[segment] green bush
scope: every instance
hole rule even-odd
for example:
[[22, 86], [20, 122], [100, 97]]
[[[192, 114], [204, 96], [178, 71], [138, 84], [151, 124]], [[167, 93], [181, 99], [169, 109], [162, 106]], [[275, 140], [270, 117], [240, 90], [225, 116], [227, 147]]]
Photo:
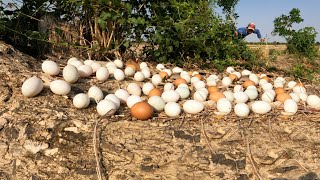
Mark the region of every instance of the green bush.
[[318, 50], [315, 40], [317, 33], [313, 27], [307, 27], [302, 29], [301, 29], [296, 32], [292, 32], [292, 38], [288, 39], [288, 49], [289, 53], [299, 53], [306, 57], [310, 58], [311, 59], [317, 56]]
[[279, 17], [275, 18], [274, 22], [274, 26], [273, 35], [277, 35], [285, 37], [287, 41], [287, 48], [289, 53], [294, 54], [300, 54], [311, 59], [317, 56], [317, 52], [316, 43], [315, 39], [317, 34], [314, 27], [306, 27], [302, 29], [296, 30], [292, 29], [293, 24], [303, 22], [303, 20], [305, 20], [300, 17], [300, 10], [296, 8], [293, 8], [289, 13], [289, 15], [282, 15]]

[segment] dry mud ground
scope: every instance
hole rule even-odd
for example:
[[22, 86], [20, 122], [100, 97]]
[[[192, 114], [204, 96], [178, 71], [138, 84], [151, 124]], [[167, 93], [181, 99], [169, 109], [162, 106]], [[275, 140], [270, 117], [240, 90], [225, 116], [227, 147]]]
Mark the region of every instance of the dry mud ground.
[[[195, 116], [190, 116], [183, 113], [180, 118], [167, 118], [162, 113], [156, 114], [152, 120], [140, 121], [131, 118], [128, 109], [123, 107], [116, 116], [101, 118], [97, 128], [98, 149], [97, 153], [100, 155], [102, 175], [109, 179], [251, 179], [293, 179], [310, 180], [319, 179], [320, 169], [320, 112], [308, 109], [301, 105], [297, 115], [288, 118], [279, 114], [279, 110], [274, 110], [266, 116], [251, 115], [244, 119], [239, 119], [232, 114], [225, 117], [215, 116], [212, 108], [207, 107], [202, 114]], [[91, 85], [96, 84], [103, 89], [105, 93], [112, 93], [114, 89], [125, 85], [118, 85], [112, 78], [106, 83], [97, 83], [94, 78], [81, 80], [72, 86], [72, 91], [67, 97], [53, 95], [48, 87], [50, 80], [58, 77], [49, 77], [41, 72], [41, 63], [5, 44], [0, 42], [0, 179], [36, 180], [43, 179], [59, 179], [78, 180], [97, 179], [95, 154], [93, 146], [93, 131], [95, 123], [99, 118], [94, 105], [84, 110], [76, 110], [72, 105], [72, 98], [76, 93], [85, 92]], [[44, 80], [45, 88], [39, 95], [33, 98], [26, 98], [21, 95], [21, 88], [23, 81], [35, 74]], [[307, 90], [319, 94], [319, 87], [307, 86]], [[66, 61], [54, 59], [63, 66]]]

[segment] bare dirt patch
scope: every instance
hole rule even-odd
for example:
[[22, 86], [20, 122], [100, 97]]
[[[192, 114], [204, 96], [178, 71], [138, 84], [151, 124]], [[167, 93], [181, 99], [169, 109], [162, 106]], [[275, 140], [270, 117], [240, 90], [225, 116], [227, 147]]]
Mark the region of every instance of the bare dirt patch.
[[[96, 170], [96, 164], [93, 147], [93, 131], [96, 119], [100, 119], [97, 135], [103, 176], [112, 179], [256, 179], [260, 178], [265, 179], [317, 179], [320, 172], [320, 111], [309, 109], [300, 103], [298, 113], [292, 117], [281, 116], [276, 108], [266, 116], [260, 116], [252, 114], [247, 118], [238, 118], [232, 114], [224, 117], [216, 116], [212, 107], [208, 106], [200, 115], [192, 116], [184, 113], [178, 118], [167, 118], [163, 113], [155, 114], [154, 118], [147, 121], [138, 121], [131, 117], [127, 107], [122, 107], [115, 116], [100, 118], [96, 112], [94, 103], [88, 109], [78, 110], [72, 106], [72, 97], [79, 92], [86, 92], [91, 85], [96, 84], [106, 93], [112, 93], [114, 89], [126, 86], [116, 83], [112, 78], [104, 83], [99, 83], [93, 78], [83, 79], [73, 85], [71, 93], [66, 97], [53, 95], [48, 87], [50, 80], [62, 77], [50, 77], [41, 72], [41, 62], [19, 52], [10, 46], [1, 42], [0, 49], [1, 78], [0, 93], [0, 179], [97, 179]], [[33, 98], [24, 98], [21, 93], [21, 86], [24, 80], [33, 75], [37, 75], [45, 81], [45, 88], [39, 95]], [[320, 87], [307, 86], [307, 91], [314, 91]], [[63, 66], [66, 64], [65, 60], [53, 59]]]

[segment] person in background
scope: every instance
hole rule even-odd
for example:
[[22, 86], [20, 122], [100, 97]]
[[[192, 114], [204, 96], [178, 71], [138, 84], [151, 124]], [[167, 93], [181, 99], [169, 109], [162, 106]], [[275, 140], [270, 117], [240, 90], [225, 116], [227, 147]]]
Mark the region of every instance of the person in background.
[[255, 24], [253, 23], [249, 23], [247, 27], [243, 27], [239, 28], [235, 31], [235, 36], [238, 37], [242, 39], [249, 35], [253, 33], [257, 35], [257, 36], [260, 40], [260, 42], [265, 42], [265, 39], [261, 37], [261, 33], [260, 33], [259, 29], [257, 29], [255, 28]]

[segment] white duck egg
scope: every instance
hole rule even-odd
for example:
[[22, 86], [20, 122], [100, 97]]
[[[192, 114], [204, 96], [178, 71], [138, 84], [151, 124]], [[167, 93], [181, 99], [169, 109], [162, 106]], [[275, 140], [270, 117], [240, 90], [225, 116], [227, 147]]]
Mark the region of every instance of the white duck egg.
[[257, 87], [253, 85], [249, 85], [246, 89], [252, 89], [258, 91]]
[[211, 81], [207, 81], [206, 85], [207, 83], [207, 86], [216, 86], [217, 84], [215, 80], [209, 80]]
[[83, 63], [86, 65], [92, 66], [90, 65], [92, 64], [96, 61], [89, 59], [85, 60]]
[[234, 95], [234, 102], [237, 103], [244, 103], [248, 101], [249, 99], [248, 95], [244, 92], [235, 92]]
[[232, 105], [230, 101], [225, 98], [220, 98], [217, 103], [217, 110], [222, 113], [226, 114], [230, 113], [232, 109]]
[[151, 77], [151, 73], [150, 70], [146, 69], [142, 69], [141, 71], [143, 74], [145, 78], [150, 78]]
[[206, 93], [208, 96], [209, 92], [208, 89], [204, 87], [205, 88], [200, 88], [196, 90], [198, 91], [202, 91]]
[[135, 104], [142, 101], [144, 100], [139, 96], [135, 95], [130, 95], [127, 99], [127, 106], [130, 108]]
[[174, 84], [172, 83], [166, 83], [164, 86], [164, 91], [173, 90], [174, 90]]
[[121, 102], [119, 98], [114, 94], [108, 94], [107, 97], [106, 95], [104, 99], [110, 100], [116, 105], [116, 109], [119, 109]]
[[241, 77], [241, 73], [236, 71], [236, 72], [231, 73], [234, 74], [235, 74], [239, 80]]
[[140, 96], [141, 95], [141, 91], [142, 91], [140, 87], [137, 83], [129, 83], [127, 87], [127, 91], [130, 93], [128, 94]]
[[133, 76], [135, 73], [135, 69], [132, 67], [126, 67], [125, 70], [125, 75], [128, 76]]
[[208, 94], [202, 91], [196, 91], [193, 96], [193, 99], [198, 101], [202, 102], [206, 101], [207, 97]]
[[81, 93], [77, 94], [75, 97], [74, 95], [73, 101], [73, 105], [78, 109], [82, 109], [88, 107], [90, 103], [90, 99], [87, 94], [83, 93]]
[[179, 104], [175, 102], [169, 102], [165, 105], [164, 110], [166, 115], [170, 117], [175, 117], [179, 116], [179, 115], [181, 112], [181, 108]]
[[308, 97], [307, 93], [302, 92], [297, 94], [299, 95], [301, 101], [305, 102], [306, 101]]
[[217, 76], [218, 75], [212, 74], [211, 75], [210, 74], [208, 78], [212, 78], [217, 82], [221, 79]]
[[222, 85], [225, 87], [229, 87], [232, 83], [232, 79], [229, 77], [224, 77], [222, 80]]
[[256, 85], [259, 83], [259, 77], [255, 74], [250, 74], [249, 77], [249, 79], [253, 81]]
[[145, 62], [141, 62], [139, 66], [140, 66], [140, 69], [143, 69], [148, 67], [147, 63]]
[[268, 113], [271, 109], [271, 107], [270, 103], [263, 101], [256, 101], [251, 104], [251, 108], [254, 113], [260, 114], [264, 114]]
[[75, 61], [79, 61], [79, 59], [75, 57], [72, 57], [68, 59], [67, 64], [70, 64]]
[[284, 111], [291, 114], [295, 114], [296, 113], [298, 109], [298, 105], [297, 104], [294, 100], [290, 99], [287, 99], [284, 103]]
[[175, 91], [178, 93], [181, 99], [187, 99], [190, 95], [190, 91], [188, 87], [178, 87]]
[[109, 72], [109, 74], [114, 74], [115, 70], [119, 69], [115, 66], [108, 66], [107, 68]]
[[108, 62], [107, 62], [105, 66], [108, 67], [112, 66], [116, 68], [117, 68], [117, 66], [114, 62], [110, 61]]
[[84, 63], [80, 61], [73, 61], [67, 64], [69, 64], [75, 66], [77, 68], [83, 65], [84, 65]]
[[261, 100], [266, 102], [270, 103], [274, 101], [275, 96], [271, 91], [267, 91], [263, 93], [261, 97]]
[[256, 90], [252, 89], [246, 89], [244, 92], [246, 93], [250, 100], [255, 100], [258, 96], [258, 92]]
[[59, 65], [55, 62], [50, 60], [45, 60], [42, 64], [42, 68], [43, 72], [47, 73], [46, 74], [54, 76], [59, 74], [60, 73], [60, 69]]
[[186, 100], [188, 101], [184, 102], [183, 106], [183, 110], [187, 113], [192, 114], [196, 114], [201, 112], [202, 110], [203, 112], [204, 107], [203, 103], [200, 102], [195, 100]]
[[249, 106], [247, 104], [243, 103], [237, 103], [234, 107], [234, 111], [237, 116], [242, 117], [247, 117], [249, 115], [250, 111]]
[[172, 70], [173, 73], [178, 74], [176, 73], [180, 73], [184, 70], [182, 68], [178, 67], [174, 67]]
[[123, 61], [119, 59], [116, 59], [115, 58], [114, 63], [118, 68], [122, 69], [124, 66], [124, 65]]
[[115, 95], [119, 98], [121, 103], [125, 104], [127, 100], [127, 98], [131, 95], [124, 89], [119, 89], [115, 91]]
[[273, 85], [271, 83], [267, 83], [263, 85], [262, 88], [264, 91], [271, 90], [273, 89]]
[[97, 80], [102, 81], [106, 81], [109, 77], [109, 72], [107, 68], [105, 67], [100, 67], [96, 72], [96, 76]]
[[21, 89], [23, 95], [27, 97], [33, 97], [40, 93], [42, 91], [43, 87], [43, 81], [39, 78], [35, 76], [34, 76], [24, 81], [24, 82]]
[[148, 82], [144, 84], [142, 88], [142, 91], [145, 95], [149, 95], [149, 92], [156, 87], [150, 82]]
[[123, 81], [125, 79], [125, 75], [123, 71], [120, 69], [115, 69], [113, 74], [114, 78], [118, 81]]
[[96, 108], [99, 115], [103, 116], [109, 114], [107, 115], [111, 115], [115, 113], [117, 109], [115, 104], [110, 100], [105, 99], [103, 100], [102, 100], [98, 103]]
[[169, 77], [172, 75], [172, 71], [169, 69], [164, 69], [163, 71], [167, 73]]
[[249, 76], [251, 73], [252, 72], [246, 69], [241, 72], [242, 76]]
[[161, 97], [157, 96], [153, 96], [148, 99], [148, 103], [158, 112], [160, 112], [164, 110], [165, 104], [164, 100]]
[[260, 79], [259, 82], [259, 86], [261, 86], [268, 83], [269, 82], [265, 79]]
[[306, 100], [307, 103], [310, 107], [318, 109], [319, 107], [320, 109], [320, 100], [319, 96], [315, 95], [309, 95]]
[[293, 92], [298, 93], [296, 94], [302, 93], [306, 93], [306, 89], [302, 86], [296, 86], [294, 87], [293, 88]]
[[95, 62], [90, 65], [93, 71], [94, 74], [101, 66], [102, 68], [102, 65], [98, 62]]
[[230, 74], [234, 72], [235, 71], [233, 67], [227, 67], [226, 72], [228, 72]]
[[289, 81], [287, 85], [289, 89], [292, 89], [296, 86], [297, 82], [293, 81]]
[[284, 85], [286, 81], [285, 78], [281, 77], [277, 77], [275, 80], [276, 81], [278, 80], [281, 81]]
[[197, 82], [201, 80], [197, 77], [191, 77], [191, 82], [193, 85], [196, 81]]
[[235, 101], [234, 100], [234, 97], [233, 92], [229, 91], [225, 91], [222, 93], [226, 96], [224, 97], [231, 102]]
[[75, 66], [71, 65], [66, 65], [63, 70], [63, 76], [64, 80], [70, 83], [72, 83], [76, 82], [79, 78], [80, 74], [79, 76], [79, 72], [78, 70]]
[[167, 102], [177, 102], [180, 98], [179, 94], [175, 91], [174, 90], [170, 90], [168, 91], [164, 91], [161, 96], [164, 101]]
[[299, 95], [293, 92], [289, 94], [294, 101], [298, 103], [300, 100], [300, 99]]
[[180, 74], [180, 76], [184, 75], [188, 75], [190, 74], [186, 71], [182, 71]]
[[165, 68], [166, 67], [162, 64], [157, 64], [156, 69], [160, 71], [164, 70]]
[[136, 72], [134, 76], [134, 80], [138, 82], [140, 82], [144, 81], [145, 77], [143, 73], [139, 71], [140, 72]]
[[274, 83], [274, 88], [283, 88], [284, 87], [283, 83], [277, 82]]
[[189, 83], [191, 82], [191, 78], [189, 74], [184, 74], [180, 76], [182, 78], [186, 80], [188, 84]]
[[241, 85], [235, 85], [233, 89], [233, 92], [243, 92], [244, 90], [243, 86]]
[[93, 72], [92, 68], [90, 67], [92, 66], [86, 65], [82, 65], [78, 67], [78, 69], [80, 77], [87, 77], [91, 76], [91, 75]]
[[178, 85], [178, 89], [180, 87], [189, 88], [189, 86], [187, 84], [183, 83], [182, 83]]
[[194, 86], [196, 90], [203, 88], [207, 87], [206, 86], [205, 82], [203, 81], [198, 81], [194, 83], [193, 86]]
[[158, 74], [156, 74], [152, 76], [151, 80], [153, 84], [157, 86], [158, 85], [162, 82], [162, 79], [160, 75]]
[[193, 76], [197, 74], [199, 74], [199, 72], [197, 71], [193, 71], [191, 75]]
[[66, 95], [71, 91], [71, 87], [69, 83], [63, 80], [55, 80], [50, 83], [50, 88], [53, 93], [59, 95]]
[[88, 91], [88, 95], [91, 100], [97, 102], [101, 101], [104, 97], [104, 95], [102, 91], [99, 87], [95, 86], [91, 86]]

